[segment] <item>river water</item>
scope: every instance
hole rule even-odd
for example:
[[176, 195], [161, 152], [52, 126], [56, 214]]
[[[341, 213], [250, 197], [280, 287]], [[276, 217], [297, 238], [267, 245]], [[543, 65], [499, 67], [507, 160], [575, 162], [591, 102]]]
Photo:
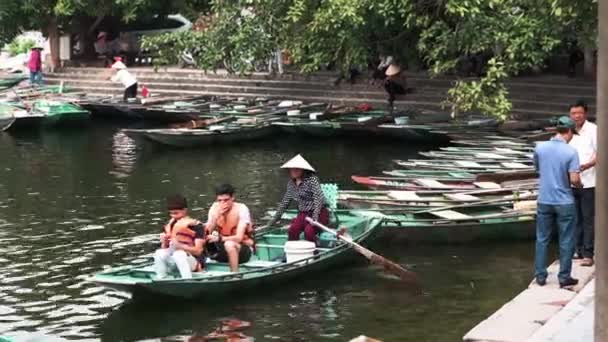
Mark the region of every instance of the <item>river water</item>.
[[224, 318], [235, 318], [253, 323], [244, 333], [258, 341], [344, 341], [362, 334], [388, 341], [459, 341], [465, 332], [525, 287], [532, 275], [533, 242], [463, 245], [391, 246], [373, 245], [375, 250], [413, 268], [422, 280], [423, 294], [413, 294], [396, 281], [364, 262], [269, 289], [261, 289], [258, 293], [211, 304], [202, 301], [149, 303], [131, 303], [126, 295], [107, 290], [87, 281], [87, 277], [105, 267], [143, 259], [155, 250], [158, 234], [165, 221], [164, 196], [180, 191], [188, 197], [193, 214], [200, 217], [213, 200], [212, 189], [217, 183], [230, 182], [236, 186], [238, 198], [252, 209], [254, 216], [259, 216], [278, 201], [287, 181], [279, 165], [300, 151], [318, 169], [323, 182], [337, 182], [343, 187], [355, 188], [348, 179], [353, 174], [376, 174], [391, 167], [391, 159], [413, 157], [419, 150], [431, 148], [392, 141], [358, 139], [330, 140], [278, 137], [274, 141], [222, 147], [218, 146], [193, 150], [140, 149], [114, 126], [97, 126], [70, 132], [44, 132], [31, 136], [0, 135], [0, 334], [20, 339], [35, 333], [42, 340], [57, 338], [76, 340], [129, 341], [146, 340], [182, 341], [189, 336], [202, 336], [216, 329]]

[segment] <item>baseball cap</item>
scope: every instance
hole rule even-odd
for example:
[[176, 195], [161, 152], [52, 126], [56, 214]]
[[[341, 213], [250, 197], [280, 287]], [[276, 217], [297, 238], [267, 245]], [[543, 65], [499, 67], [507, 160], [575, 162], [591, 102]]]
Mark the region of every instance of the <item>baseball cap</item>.
[[561, 116], [557, 121], [557, 125], [555, 126], [559, 129], [560, 128], [567, 128], [572, 130], [574, 134], [578, 134], [577, 130], [576, 129], [576, 123], [570, 117], [566, 116]]

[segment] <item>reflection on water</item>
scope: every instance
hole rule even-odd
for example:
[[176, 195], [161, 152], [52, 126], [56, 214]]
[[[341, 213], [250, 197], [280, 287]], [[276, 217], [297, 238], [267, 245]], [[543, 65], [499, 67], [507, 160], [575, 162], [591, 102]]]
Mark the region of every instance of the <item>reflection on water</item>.
[[529, 278], [532, 244], [478, 246], [373, 246], [389, 257], [414, 266], [423, 282], [425, 295], [415, 296], [379, 270], [364, 263], [332, 271], [330, 276], [312, 275], [307, 279], [260, 290], [254, 294], [220, 302], [201, 300], [187, 302], [131, 303], [125, 295], [107, 290], [87, 281], [88, 276], [106, 267], [146, 259], [155, 248], [158, 231], [166, 219], [162, 200], [167, 193], [182, 192], [188, 197], [194, 215], [202, 216], [212, 201], [213, 186], [228, 181], [237, 186], [239, 199], [248, 204], [257, 218], [279, 200], [286, 182], [285, 175], [277, 166], [301, 151], [319, 171], [322, 180], [350, 187], [350, 175], [376, 173], [391, 167], [391, 159], [412, 157], [420, 147], [385, 141], [292, 139], [281, 135], [271, 142], [259, 142], [241, 146], [216, 146], [187, 151], [140, 148], [114, 127], [99, 127], [90, 130], [71, 132], [45, 132], [30, 136], [0, 135], [0, 334], [19, 337], [32, 333], [78, 340], [130, 341], [163, 337], [178, 340], [193, 336], [199, 338], [217, 330], [228, 317], [252, 323], [242, 333], [261, 341], [341, 341], [363, 334], [389, 341], [456, 341], [476, 322], [494, 310], [526, 284]]

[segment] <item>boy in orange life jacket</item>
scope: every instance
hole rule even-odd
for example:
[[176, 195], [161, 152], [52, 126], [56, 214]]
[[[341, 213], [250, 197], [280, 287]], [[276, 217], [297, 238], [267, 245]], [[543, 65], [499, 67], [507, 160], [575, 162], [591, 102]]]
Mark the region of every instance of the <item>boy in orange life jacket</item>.
[[252, 248], [254, 244], [252, 237], [252, 223], [249, 210], [246, 205], [236, 202], [234, 197], [235, 189], [229, 184], [223, 184], [216, 188], [216, 201], [209, 210], [208, 221], [206, 225], [207, 240], [206, 247], [207, 252], [211, 254], [211, 258], [220, 262], [228, 262], [232, 272], [238, 272], [238, 266], [239, 264], [248, 262], [252, 254]]
[[175, 195], [167, 197], [167, 205], [169, 212], [171, 218], [160, 235], [161, 248], [156, 251], [154, 257], [154, 265], [157, 276], [161, 279], [167, 276], [168, 269], [173, 269], [177, 268], [182, 278], [187, 279], [192, 278], [192, 271], [198, 270], [202, 269], [204, 262], [203, 250], [204, 246], [204, 231], [201, 222], [193, 219], [188, 216], [187, 201], [182, 195]]

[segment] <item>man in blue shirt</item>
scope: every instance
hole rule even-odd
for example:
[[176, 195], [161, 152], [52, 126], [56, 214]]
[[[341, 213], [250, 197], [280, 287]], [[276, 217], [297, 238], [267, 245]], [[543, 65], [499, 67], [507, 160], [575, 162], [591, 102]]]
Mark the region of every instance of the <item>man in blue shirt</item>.
[[557, 134], [549, 141], [538, 144], [534, 153], [535, 166], [540, 175], [536, 231], [535, 279], [538, 285], [542, 286], [546, 284], [547, 272], [546, 258], [547, 250], [553, 228], [557, 225], [559, 238], [559, 252], [560, 270], [558, 276], [560, 287], [569, 287], [577, 284], [578, 280], [571, 277], [572, 259], [574, 252], [576, 219], [575, 202], [572, 187], [581, 188], [580, 165], [577, 151], [568, 144], [576, 133], [576, 124], [571, 118], [563, 116], [559, 118], [557, 126]]

